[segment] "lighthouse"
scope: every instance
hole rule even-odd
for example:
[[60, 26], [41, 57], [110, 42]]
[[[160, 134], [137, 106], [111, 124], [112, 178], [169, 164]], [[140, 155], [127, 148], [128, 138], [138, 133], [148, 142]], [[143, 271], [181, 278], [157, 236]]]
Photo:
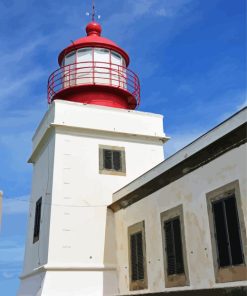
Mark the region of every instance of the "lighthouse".
[[112, 194], [164, 160], [163, 145], [167, 138], [163, 130], [163, 116], [136, 110], [140, 103], [140, 84], [138, 76], [129, 67], [130, 59], [127, 53], [114, 42], [102, 36], [102, 28], [97, 22], [93, 21], [86, 26], [86, 36], [75, 41], [61, 51], [58, 57], [59, 68], [51, 74], [48, 80], [47, 94], [49, 107], [34, 135], [32, 151], [29, 161], [33, 166], [33, 175], [24, 263], [18, 295], [23, 296], [45, 295], [46, 296], [117, 295], [119, 290], [117, 279], [119, 270], [123, 267], [117, 265], [116, 255], [119, 251], [115, 243], [116, 234], [114, 213], [109, 206], [113, 201]]

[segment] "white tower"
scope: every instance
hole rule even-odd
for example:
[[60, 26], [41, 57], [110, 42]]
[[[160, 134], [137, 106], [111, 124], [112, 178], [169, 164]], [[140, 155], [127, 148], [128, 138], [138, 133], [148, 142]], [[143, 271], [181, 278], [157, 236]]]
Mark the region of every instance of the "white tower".
[[118, 291], [117, 282], [117, 269], [115, 257], [114, 218], [109, 206], [112, 201], [112, 194], [119, 189], [163, 160], [163, 144], [167, 139], [163, 131], [163, 117], [159, 115], [135, 111], [140, 99], [140, 89], [138, 77], [128, 69], [129, 59], [127, 53], [111, 41], [100, 36], [102, 27], [93, 21], [86, 28], [87, 36], [74, 42], [59, 54], [60, 68], [51, 75], [48, 84], [48, 98], [50, 105], [33, 138], [33, 151], [29, 161], [33, 164], [33, 179], [29, 223], [26, 245], [24, 264], [18, 296], [44, 295], [49, 296], [116, 295]]

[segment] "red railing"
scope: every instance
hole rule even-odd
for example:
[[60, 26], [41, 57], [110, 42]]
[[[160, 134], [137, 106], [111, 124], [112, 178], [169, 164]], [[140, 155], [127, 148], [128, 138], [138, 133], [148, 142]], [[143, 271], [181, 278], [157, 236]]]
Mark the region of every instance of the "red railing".
[[77, 86], [86, 85], [105, 85], [113, 87], [122, 89], [129, 92], [135, 99], [138, 107], [140, 100], [140, 85], [138, 76], [134, 72], [127, 68], [119, 65], [110, 63], [102, 62], [90, 62], [79, 62], [64, 66], [53, 72], [50, 76], [48, 80], [48, 103], [50, 104], [54, 96], [62, 90]]

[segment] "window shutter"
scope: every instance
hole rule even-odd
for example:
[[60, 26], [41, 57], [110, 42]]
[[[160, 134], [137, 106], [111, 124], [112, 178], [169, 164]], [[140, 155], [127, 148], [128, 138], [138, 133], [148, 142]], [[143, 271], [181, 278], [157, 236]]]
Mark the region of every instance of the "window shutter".
[[138, 279], [140, 280], [144, 279], [144, 269], [143, 246], [142, 236], [142, 232], [140, 232], [136, 234], [137, 245], [137, 249], [138, 265]]
[[121, 170], [121, 152], [119, 151], [112, 151], [113, 153], [113, 166], [114, 170], [119, 171]]
[[134, 281], [138, 279], [138, 267], [137, 254], [136, 237], [135, 235], [131, 235], [131, 263], [132, 277], [132, 281]]
[[164, 226], [165, 234], [166, 245], [167, 265], [167, 274], [170, 275], [176, 274], [180, 274], [184, 273], [183, 253], [182, 244], [181, 234], [180, 219], [178, 218], [173, 219], [173, 220], [165, 222]]
[[131, 261], [132, 281], [141, 280], [145, 279], [144, 278], [144, 266], [143, 249], [142, 232], [139, 232], [132, 235], [131, 234], [130, 240], [131, 260]]
[[182, 246], [181, 233], [181, 229], [180, 220], [179, 218], [173, 221], [174, 239], [175, 248], [176, 260], [176, 274], [179, 274], [184, 273], [183, 253]]
[[168, 275], [176, 274], [175, 273], [175, 258], [174, 247], [173, 236], [172, 221], [170, 221], [165, 223], [165, 234], [166, 246], [167, 264], [167, 271]]
[[113, 151], [109, 150], [104, 149], [103, 152], [104, 164], [104, 168], [107, 169], [112, 169], [112, 152]]

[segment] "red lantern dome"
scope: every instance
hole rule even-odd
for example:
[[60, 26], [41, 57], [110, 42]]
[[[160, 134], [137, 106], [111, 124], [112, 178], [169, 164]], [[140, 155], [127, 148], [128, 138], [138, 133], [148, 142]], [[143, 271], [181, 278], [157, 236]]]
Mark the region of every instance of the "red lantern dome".
[[140, 104], [140, 86], [138, 76], [128, 68], [129, 62], [129, 57], [127, 53], [116, 44], [110, 40], [101, 36], [101, 25], [95, 22], [90, 22], [86, 28], [87, 36], [79, 39], [73, 42], [59, 54], [58, 61], [60, 68], [51, 74], [48, 81], [48, 102], [50, 103], [56, 99], [113, 107], [127, 109], [134, 109]]

